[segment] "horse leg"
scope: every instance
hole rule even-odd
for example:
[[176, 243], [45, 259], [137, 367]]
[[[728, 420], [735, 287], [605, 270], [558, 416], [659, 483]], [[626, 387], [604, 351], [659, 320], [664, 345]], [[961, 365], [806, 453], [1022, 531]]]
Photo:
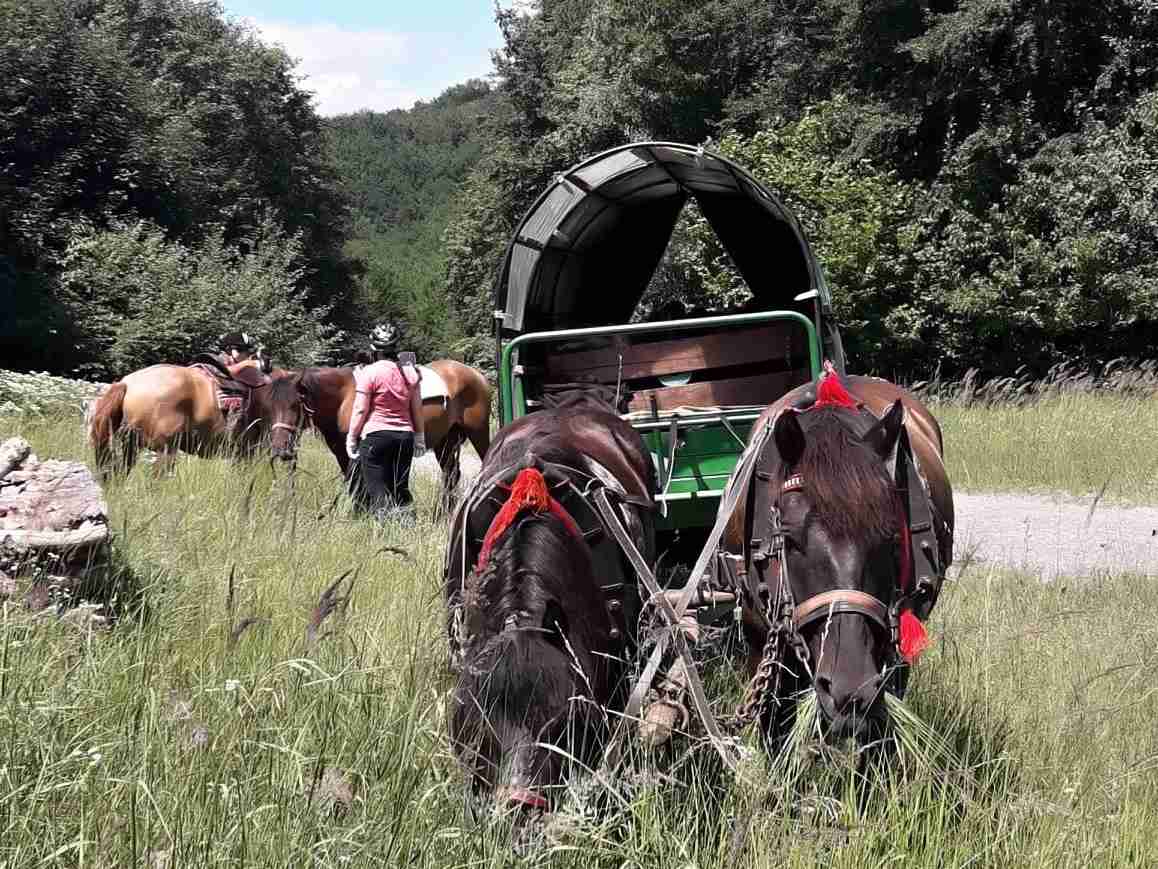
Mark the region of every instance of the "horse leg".
[[444, 515], [452, 512], [457, 500], [458, 491], [461, 480], [460, 449], [465, 439], [458, 427], [453, 426], [436, 452], [442, 475], [442, 491], [435, 518], [440, 510]]
[[471, 411], [464, 415], [464, 425], [466, 434], [475, 450], [480, 461], [484, 460], [490, 445], [490, 426], [489, 407], [486, 413]]
[[178, 446], [175, 439], [170, 439], [151, 446], [157, 456], [152, 470], [156, 479], [160, 479], [172, 475], [175, 471], [175, 463], [178, 450]]
[[134, 466], [136, 462], [140, 444], [139, 436], [136, 431], [129, 430], [122, 433], [121, 439], [122, 453], [121, 468], [123, 473], [127, 476]]

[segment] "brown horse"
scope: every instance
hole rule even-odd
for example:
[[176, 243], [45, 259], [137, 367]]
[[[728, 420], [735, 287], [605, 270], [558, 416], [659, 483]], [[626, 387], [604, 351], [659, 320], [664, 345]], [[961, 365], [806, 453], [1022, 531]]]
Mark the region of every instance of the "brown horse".
[[[228, 368], [234, 379], [247, 380], [255, 385], [239, 434], [231, 442], [226, 426], [226, 418], [218, 406], [215, 382], [209, 375], [195, 368], [162, 364], [139, 370], [108, 386], [90, 408], [89, 437], [94, 449], [98, 470], [106, 476], [116, 464], [125, 474], [132, 470], [140, 447], [154, 450], [160, 456], [154, 470], [159, 474], [170, 470], [178, 450], [203, 457], [230, 451], [242, 455], [253, 455], [271, 425], [277, 424], [270, 402], [272, 385], [285, 376], [285, 372], [274, 372], [272, 379], [255, 375], [258, 364], [255, 359]], [[118, 437], [124, 450], [118, 464], [115, 453], [115, 441]]]
[[[455, 360], [437, 360], [426, 366], [436, 372], [446, 387], [446, 395], [423, 399], [423, 411], [426, 445], [436, 454], [443, 476], [444, 504], [450, 507], [461, 478], [459, 451], [465, 440], [469, 440], [482, 460], [490, 447], [491, 387], [481, 372]], [[302, 377], [302, 397], [309, 407], [312, 425], [319, 431], [339, 465], [344, 478], [348, 479], [351, 468], [345, 445], [355, 397], [353, 368], [311, 368], [304, 371]]]
[[[779, 687], [764, 708], [763, 726], [773, 740], [784, 737], [796, 709], [791, 698], [803, 689], [814, 687], [825, 731], [834, 738], [852, 737], [864, 742], [878, 734], [886, 719], [882, 692], [902, 693], [909, 663], [920, 653], [926, 639], [922, 623], [932, 608], [944, 569], [951, 563], [954, 518], [952, 492], [944, 464], [941, 430], [930, 411], [908, 391], [881, 379], [854, 376], [842, 379], [833, 372], [793, 391], [765, 410], [753, 430], [753, 437], [772, 419], [773, 429], [727, 528], [724, 548], [740, 557], [739, 584], [745, 593], [744, 622], [754, 672], [773, 663]], [[926, 489], [915, 476], [898, 479], [912, 456]], [[914, 568], [927, 551], [918, 574], [933, 581], [917, 593]], [[778, 650], [768, 628], [775, 623], [784, 631], [785, 643]], [[932, 532], [913, 520], [914, 510], [928, 511]], [[769, 544], [782, 539], [783, 548]]]
[[639, 604], [633, 571], [593, 505], [594, 490], [606, 492], [638, 549], [650, 563], [655, 550], [651, 499], [655, 484], [652, 462], [640, 436], [608, 406], [593, 398], [572, 397], [559, 406], [522, 417], [499, 432], [478, 477], [453, 518], [446, 570], [449, 640], [457, 680], [449, 702], [448, 717], [452, 747], [468, 771], [475, 796], [491, 795], [499, 805], [534, 811], [548, 809], [575, 761], [592, 764], [607, 739], [609, 707], [622, 709], [626, 699], [626, 660], [633, 648]]

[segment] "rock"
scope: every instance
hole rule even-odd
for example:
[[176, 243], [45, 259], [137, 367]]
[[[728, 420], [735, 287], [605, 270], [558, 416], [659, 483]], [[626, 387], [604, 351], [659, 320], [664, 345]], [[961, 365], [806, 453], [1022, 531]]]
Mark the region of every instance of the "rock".
[[[314, 793], [317, 808], [322, 812], [340, 816], [350, 809], [353, 804], [355, 796], [354, 786], [348, 775], [335, 767], [326, 767]], [[307, 782], [305, 789], [307, 798], [312, 787]]]
[[24, 438], [14, 437], [0, 444], [0, 481], [11, 471], [23, 463], [31, 453], [31, 446]]
[[[106, 503], [100, 486], [86, 465], [79, 462], [52, 460], [40, 461], [27, 441], [17, 437], [0, 443], [0, 569], [11, 575], [6, 582], [0, 583], [0, 596], [15, 596], [13, 577], [31, 573], [37, 579], [25, 594], [25, 605], [39, 610], [53, 601], [53, 589], [66, 594], [78, 587], [91, 570], [104, 564], [109, 534]], [[76, 616], [91, 627], [93, 618]]]

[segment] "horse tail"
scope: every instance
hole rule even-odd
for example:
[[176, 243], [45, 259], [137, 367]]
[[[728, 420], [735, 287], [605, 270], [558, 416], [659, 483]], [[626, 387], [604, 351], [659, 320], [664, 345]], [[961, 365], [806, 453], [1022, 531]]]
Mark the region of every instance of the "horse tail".
[[465, 366], [474, 380], [478, 398], [477, 405], [464, 414], [464, 426], [468, 437], [480, 460], [484, 460], [490, 447], [491, 435], [490, 425], [493, 399], [491, 386], [484, 375], [475, 369]]
[[113, 458], [112, 443], [123, 422], [123, 404], [127, 389], [123, 381], [118, 381], [107, 388], [100, 396], [93, 407], [89, 433], [90, 441], [94, 448], [97, 468], [102, 471], [106, 471], [112, 463]]

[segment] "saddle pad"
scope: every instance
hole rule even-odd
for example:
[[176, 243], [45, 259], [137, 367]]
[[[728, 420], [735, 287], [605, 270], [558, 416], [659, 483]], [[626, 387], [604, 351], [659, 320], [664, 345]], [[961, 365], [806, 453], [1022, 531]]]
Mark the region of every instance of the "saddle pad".
[[449, 399], [449, 389], [444, 379], [433, 369], [427, 366], [417, 366], [421, 376], [420, 387], [421, 400], [438, 399]]
[[226, 413], [240, 409], [244, 404], [244, 397], [225, 388], [225, 383], [219, 371], [203, 363], [195, 363], [188, 366], [189, 369], [208, 379], [213, 387], [215, 399], [218, 409]]

